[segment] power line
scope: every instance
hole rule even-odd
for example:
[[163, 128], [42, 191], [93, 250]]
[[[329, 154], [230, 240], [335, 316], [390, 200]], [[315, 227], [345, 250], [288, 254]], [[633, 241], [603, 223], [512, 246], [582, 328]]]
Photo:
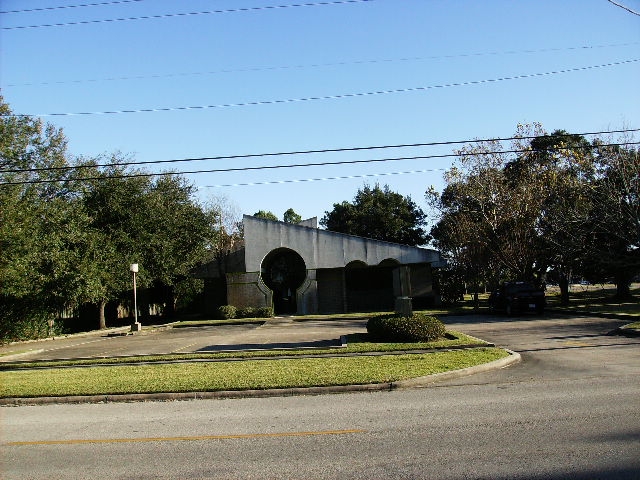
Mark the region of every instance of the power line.
[[115, 0], [113, 1], [104, 2], [72, 5], [68, 5], [48, 7], [35, 8], [15, 10], [4, 11], [0, 11], [0, 14], [5, 14], [28, 13], [57, 10], [101, 6], [107, 6], [119, 4], [141, 2], [146, 0]]
[[628, 7], [622, 4], [612, 0], [607, 0], [614, 5], [619, 7], [635, 15], [636, 15], [640, 16], [640, 13], [635, 11]]
[[[58, 179], [40, 179], [5, 182], [1, 182], [0, 186], [7, 185], [44, 184], [57, 183], [67, 181], [80, 182], [98, 180], [152, 177], [209, 173], [225, 173], [280, 169], [286, 169], [317, 166], [332, 166], [352, 164], [364, 164], [410, 160], [441, 159], [461, 156], [459, 152], [448, 154], [438, 154], [419, 156], [345, 161], [311, 163], [303, 164], [244, 167], [171, 172], [145, 173], [139, 172], [135, 173], [105, 176], [98, 176]], [[531, 152], [529, 148], [521, 149], [486, 151], [473, 153], [481, 156], [490, 155], [496, 155]], [[612, 143], [597, 145], [601, 147], [638, 145], [640, 142], [626, 142], [622, 143]], [[293, 180], [273, 181], [269, 183], [288, 183], [308, 181], [312, 179]], [[569, 150], [573, 147], [556, 147], [555, 150]], [[580, 148], [594, 148], [592, 145]], [[374, 174], [380, 176], [389, 174]], [[253, 183], [257, 185], [268, 183]], [[423, 171], [436, 171], [432, 169]]]
[[421, 170], [414, 170], [394, 172], [378, 173], [341, 176], [311, 178], [287, 180], [253, 182], [229, 184], [209, 185], [197, 188], [222, 188], [229, 187], [256, 186], [282, 184], [301, 183], [323, 181], [329, 181], [351, 179], [364, 178], [379, 177], [401, 175], [408, 174], [431, 173], [439, 171], [446, 171], [446, 169], [423, 169]]
[[[234, 160], [252, 158], [279, 157], [301, 155], [335, 153], [394, 149], [458, 145], [471, 143], [496, 142], [519, 140], [530, 140], [535, 138], [564, 136], [568, 137], [575, 136], [586, 136], [605, 135], [638, 132], [640, 128], [627, 129], [561, 134], [563, 135], [542, 135], [520, 136], [463, 140], [440, 141], [405, 144], [400, 144], [369, 146], [363, 146], [292, 151], [229, 155], [223, 156], [215, 156], [175, 159], [121, 162], [93, 165], [82, 165], [55, 167], [43, 167], [27, 169], [0, 169], [0, 173], [15, 173], [64, 171], [94, 168], [100, 168], [121, 166], [173, 164], [178, 163], [220, 160]], [[343, 164], [340, 162], [328, 163], [294, 165], [298, 166], [309, 166], [334, 165]], [[183, 173], [208, 173], [226, 171], [233, 171], [234, 169], [226, 170], [212, 170], [193, 172], [180, 172]], [[282, 168], [280, 167], [248, 167], [246, 170], [268, 168]], [[403, 157], [399, 159], [410, 159], [429, 158], [431, 157]], [[362, 161], [344, 162], [345, 163], [362, 163]], [[623, 144], [607, 144], [607, 146], [621, 145]]]
[[598, 45], [589, 45], [540, 49], [531, 49], [500, 51], [464, 53], [459, 54], [424, 56], [361, 60], [307, 64], [271, 66], [251, 66], [242, 68], [207, 71], [158, 74], [95, 78], [90, 79], [58, 80], [38, 82], [12, 83], [4, 85], [6, 87], [37, 86], [89, 83], [136, 80], [174, 78], [179, 77], [214, 75], [233, 73], [255, 72], [315, 68], [356, 65], [363, 65], [402, 62], [462, 58], [505, 55], [515, 55], [552, 52], [586, 50], [594, 49], [633, 46], [640, 44], [640, 41], [627, 43]]
[[104, 23], [110, 23], [126, 21], [149, 20], [180, 17], [219, 14], [274, 10], [290, 8], [322, 6], [371, 2], [376, 0], [333, 0], [331, 1], [315, 2], [292, 4], [225, 9], [195, 12], [173, 13], [132, 17], [128, 17], [104, 19], [90, 20], [59, 23], [30, 25], [7, 27], [2, 27], [2, 30], [16, 30], [44, 28], [74, 26]]
[[[220, 104], [174, 107], [166, 107], [135, 109], [103, 111], [54, 113], [37, 114], [31, 115], [38, 117], [75, 116], [108, 115], [140, 113], [170, 112], [215, 109], [255, 106], [276, 105], [317, 101], [334, 100], [403, 93], [418, 92], [455, 87], [481, 85], [506, 81], [535, 78], [584, 71], [636, 63], [640, 61], [640, 59], [631, 59], [616, 62], [537, 73], [524, 74], [488, 79], [433, 85], [364, 92], [308, 97]], [[14, 114], [11, 116], [25, 116], [25, 114]]]

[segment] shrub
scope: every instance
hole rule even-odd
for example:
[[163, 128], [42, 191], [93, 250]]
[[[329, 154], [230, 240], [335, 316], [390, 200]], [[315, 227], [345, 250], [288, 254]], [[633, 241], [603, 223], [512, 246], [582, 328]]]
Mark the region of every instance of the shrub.
[[255, 309], [252, 307], [242, 307], [237, 309], [237, 314], [236, 318], [250, 318], [255, 317]]
[[444, 325], [440, 320], [435, 317], [419, 313], [414, 313], [411, 317], [407, 317], [396, 315], [389, 315], [373, 317], [367, 322], [367, 332], [373, 336], [385, 341], [406, 342], [421, 342], [432, 341], [445, 336], [446, 330]]
[[255, 310], [255, 316], [258, 318], [271, 318], [274, 316], [274, 312], [273, 307], [260, 307]]
[[221, 319], [232, 319], [236, 318], [237, 312], [237, 308], [231, 305], [223, 305], [218, 308], [218, 317]]

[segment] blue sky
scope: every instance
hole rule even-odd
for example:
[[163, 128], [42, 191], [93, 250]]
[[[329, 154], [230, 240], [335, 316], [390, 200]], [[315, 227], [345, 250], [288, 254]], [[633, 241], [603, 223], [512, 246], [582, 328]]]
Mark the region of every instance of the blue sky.
[[[539, 122], [549, 131], [561, 128], [575, 133], [640, 127], [640, 17], [605, 0], [382, 0], [333, 2], [308, 0], [127, 0], [2, 0], [1, 11], [32, 10], [1, 14], [1, 93], [16, 113], [35, 115], [65, 130], [71, 155], [95, 156], [118, 151], [144, 161], [450, 141], [513, 135], [518, 123]], [[290, 206], [304, 217], [322, 216], [335, 203], [351, 199], [364, 184], [386, 184], [425, 208], [424, 191], [432, 185], [441, 191], [443, 170], [451, 166], [452, 158], [425, 159], [350, 165], [190, 174], [202, 200], [223, 195], [243, 214], [269, 209], [281, 217]], [[178, 171], [203, 170], [450, 154], [454, 148], [441, 146], [308, 155], [216, 160], [171, 164]], [[640, 13], [640, 0], [620, 0], [627, 7]], [[154, 110], [149, 112], [105, 114], [125, 110]]]

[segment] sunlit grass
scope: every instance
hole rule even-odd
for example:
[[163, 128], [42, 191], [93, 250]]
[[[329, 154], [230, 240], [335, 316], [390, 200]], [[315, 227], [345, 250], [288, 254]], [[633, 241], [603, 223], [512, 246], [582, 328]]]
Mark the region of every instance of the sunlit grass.
[[103, 358], [90, 358], [71, 360], [32, 361], [24, 362], [10, 362], [0, 363], [0, 370], [12, 370], [18, 368], [26, 369], [30, 368], [76, 366], [109, 365], [136, 363], [153, 363], [200, 360], [222, 360], [245, 359], [271, 357], [294, 357], [314, 355], [344, 355], [366, 353], [401, 351], [415, 351], [437, 349], [454, 348], [464, 346], [479, 346], [486, 345], [486, 342], [468, 336], [462, 333], [450, 331], [448, 333], [450, 337], [429, 342], [401, 343], [389, 343], [372, 341], [368, 334], [351, 334], [346, 336], [347, 343], [346, 347], [314, 349], [277, 349], [208, 353], [194, 353], [132, 356]]
[[475, 348], [477, 349], [444, 351], [434, 353], [366, 356], [255, 360], [236, 362], [208, 362], [168, 364], [64, 368], [6, 371], [0, 373], [0, 397], [25, 397], [141, 393], [277, 389], [283, 388], [364, 384], [391, 382], [459, 369], [485, 363], [508, 356], [508, 352], [497, 348]]
[[621, 314], [635, 316], [640, 316], [640, 284], [634, 283], [631, 287], [632, 298], [623, 300], [615, 298], [616, 290], [615, 285], [571, 285], [569, 304], [565, 306], [560, 304], [560, 293], [558, 287], [549, 287], [547, 290], [547, 302], [550, 307], [566, 311], [587, 311], [595, 313], [610, 314]]

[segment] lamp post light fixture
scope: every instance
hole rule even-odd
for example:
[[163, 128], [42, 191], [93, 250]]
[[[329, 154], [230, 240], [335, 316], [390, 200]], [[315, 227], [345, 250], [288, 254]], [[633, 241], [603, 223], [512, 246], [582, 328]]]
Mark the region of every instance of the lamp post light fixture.
[[138, 273], [139, 268], [137, 263], [135, 263], [130, 265], [130, 270], [133, 275], [133, 287], [134, 309], [134, 317], [135, 321], [131, 327], [131, 331], [141, 331], [141, 325], [138, 321], [137, 297], [136, 276], [137, 271]]

